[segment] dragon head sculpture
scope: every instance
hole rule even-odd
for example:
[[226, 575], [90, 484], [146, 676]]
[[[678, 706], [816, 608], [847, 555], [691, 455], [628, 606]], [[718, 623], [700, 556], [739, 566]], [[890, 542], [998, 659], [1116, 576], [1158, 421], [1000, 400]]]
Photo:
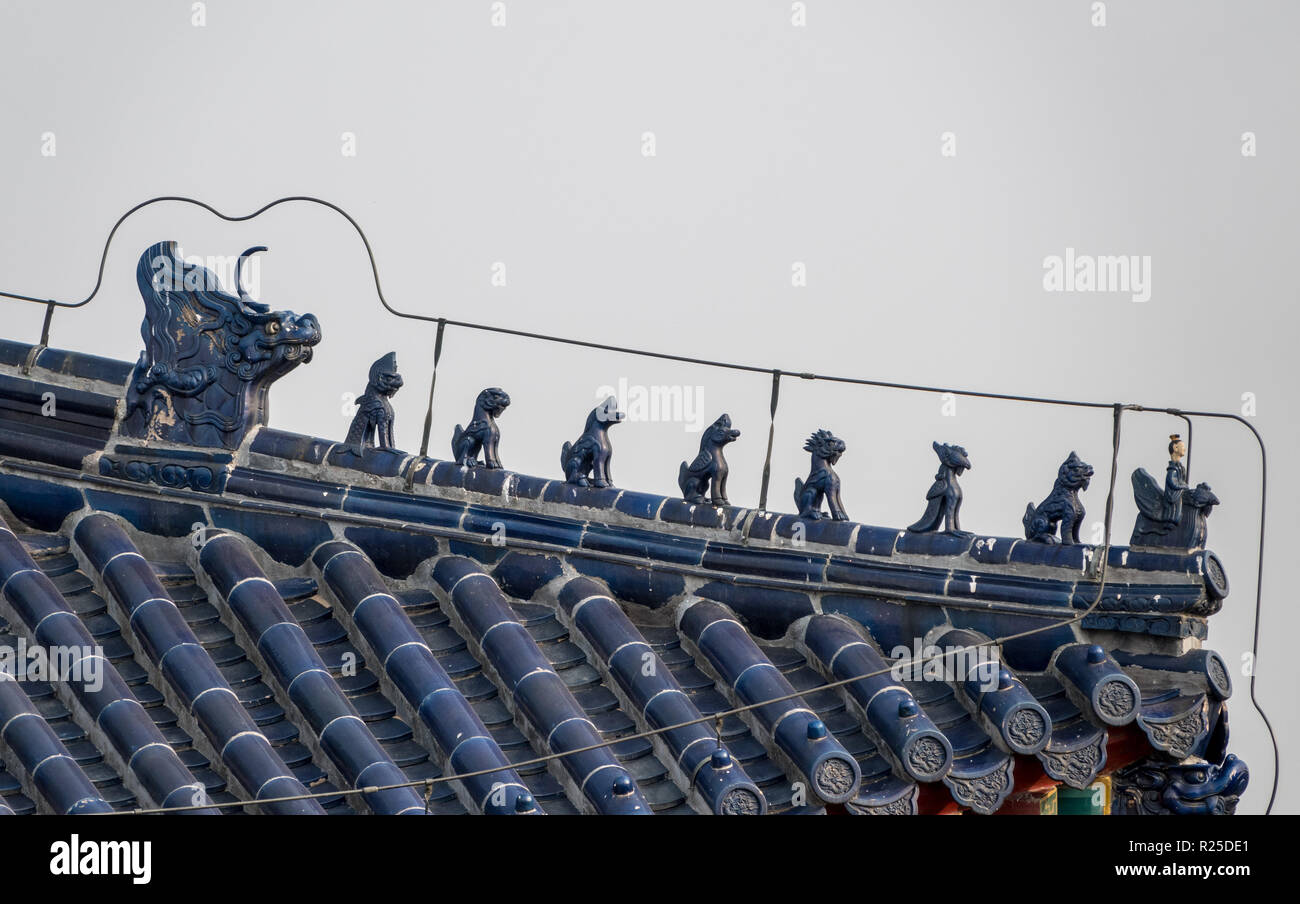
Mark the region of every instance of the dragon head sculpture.
[[1190, 504], [1207, 516], [1211, 513], [1213, 507], [1219, 504], [1220, 500], [1212, 491], [1209, 484], [1202, 482], [1190, 491], [1189, 498]]
[[266, 248], [253, 248], [241, 254], [235, 268], [236, 297], [222, 291], [216, 276], [205, 267], [182, 260], [175, 241], [157, 243], [145, 251], [137, 264], [137, 281], [146, 309], [141, 331], [145, 344], [126, 391], [126, 410], [120, 428], [121, 435], [147, 440], [234, 450], [253, 426], [267, 422], [270, 384], [312, 358], [312, 349], [321, 339], [320, 325], [313, 315], [273, 310], [252, 300], [241, 285], [240, 271], [245, 258]]
[[1218, 765], [1206, 761], [1179, 763], [1150, 759], [1125, 767], [1115, 773], [1114, 813], [1124, 815], [1153, 815], [1169, 813], [1180, 815], [1223, 815], [1233, 813], [1249, 782], [1249, 771], [1245, 763], [1230, 754]]

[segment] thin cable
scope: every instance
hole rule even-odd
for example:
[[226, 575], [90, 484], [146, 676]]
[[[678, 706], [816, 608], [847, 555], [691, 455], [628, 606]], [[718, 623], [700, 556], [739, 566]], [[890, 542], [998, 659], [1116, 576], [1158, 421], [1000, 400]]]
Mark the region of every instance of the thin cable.
[[[434, 349], [430, 387], [427, 408], [423, 428], [420, 454], [422, 458], [427, 457], [432, 424], [434, 399], [438, 367], [442, 353], [445, 325], [445, 321], [439, 320], [437, 328]], [[406, 488], [409, 493], [413, 488], [415, 468], [411, 467], [408, 473]]]
[[433, 362], [429, 396], [421, 442], [420, 453], [421, 457], [427, 457], [431, 430], [434, 398], [436, 383], [437, 371], [442, 352], [445, 326], [445, 321], [439, 320], [437, 328], [434, 349]]
[[770, 415], [769, 432], [761, 480], [761, 485], [758, 510], [767, 511], [767, 505], [774, 440], [775, 421], [779, 400], [781, 370], [773, 370], [772, 375], [772, 385], [770, 403]]
[[1190, 459], [1193, 417], [1233, 420], [1245, 426], [1255, 438], [1261, 456], [1261, 474], [1259, 535], [1257, 559], [1257, 577], [1253, 623], [1252, 656], [1252, 668], [1249, 682], [1251, 703], [1265, 725], [1270, 740], [1274, 763], [1269, 800], [1264, 814], [1269, 816], [1275, 803], [1280, 777], [1280, 749], [1273, 726], [1257, 697], [1256, 683], [1259, 658], [1259, 646], [1262, 618], [1262, 594], [1266, 527], [1267, 465], [1266, 447], [1259, 431], [1243, 416], [1231, 413], [1202, 411], [1186, 411], [1174, 408], [1156, 408], [1135, 404], [1125, 406], [1128, 410], [1169, 414], [1182, 418], [1188, 426], [1188, 459]]
[[[172, 202], [194, 205], [227, 222], [246, 222], [282, 204], [298, 202], [320, 205], [340, 215], [350, 224], [363, 243], [370, 265], [378, 299], [388, 312], [401, 318], [606, 351], [752, 373], [775, 374], [774, 368], [742, 364], [635, 348], [480, 323], [406, 312], [392, 306], [384, 294], [373, 249], [367, 236], [357, 220], [339, 205], [313, 196], [299, 195], [278, 198], [247, 214], [230, 216], [207, 203], [187, 196], [169, 195], [152, 198], [135, 205], [117, 219], [106, 238], [94, 286], [86, 298], [75, 302], [46, 299], [0, 290], [0, 297], [46, 305], [50, 315], [55, 307], [79, 308], [93, 300], [101, 290], [108, 252], [121, 225], [135, 213], [154, 204]], [[1082, 401], [957, 389], [784, 370], [784, 373], [804, 379], [934, 393], [948, 393], [969, 397], [1077, 407], [1110, 408], [1113, 403]]]
[[1191, 418], [1185, 415], [1179, 415], [1184, 421], [1187, 429], [1186, 452], [1183, 460], [1184, 470], [1184, 477], [1190, 483], [1191, 476], [1190, 469], [1190, 460], [1192, 452], [1193, 426], [1193, 422]]

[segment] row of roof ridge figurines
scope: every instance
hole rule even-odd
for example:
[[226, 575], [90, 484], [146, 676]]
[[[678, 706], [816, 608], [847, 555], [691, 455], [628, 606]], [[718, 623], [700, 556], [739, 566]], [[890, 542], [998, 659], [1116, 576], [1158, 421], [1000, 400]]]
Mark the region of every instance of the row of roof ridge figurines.
[[[248, 256], [267, 250], [259, 245], [240, 254], [234, 270], [235, 296], [222, 291], [215, 274], [183, 256], [176, 241], [162, 241], [147, 248], [138, 261], [136, 275], [146, 313], [140, 329], [145, 346], [128, 382], [121, 428], [123, 435], [196, 445], [235, 448], [253, 425], [264, 423], [266, 394], [273, 382], [312, 358], [313, 347], [322, 340], [321, 327], [314, 315], [274, 309], [251, 298], [241, 283], [241, 267]], [[1218, 500], [1207, 484], [1189, 487], [1184, 464], [1185, 447], [1176, 435], [1169, 441], [1170, 460], [1163, 489], [1144, 469], [1135, 470], [1132, 480], [1139, 512], [1130, 545], [1189, 549], [1204, 548], [1209, 514]], [[1077, 544], [1084, 511], [1078, 494], [1088, 486], [1094, 470], [1072, 453], [1061, 466], [1052, 493], [1039, 505], [1028, 504], [1023, 521], [1026, 538], [1035, 542]], [[394, 351], [373, 363], [345, 444], [359, 453], [367, 445], [393, 449], [394, 412], [390, 399], [403, 386]], [[817, 430], [804, 445], [812, 458], [808, 478], [796, 481], [794, 497], [801, 519], [825, 518], [848, 520], [834, 467], [847, 445], [827, 430]], [[610, 427], [625, 419], [612, 396], [591, 411], [579, 439], [562, 447], [561, 467], [570, 485], [610, 487]], [[739, 436], [725, 413], [704, 433], [694, 462], [680, 464], [678, 479], [683, 498], [690, 503], [727, 504], [725, 446]], [[453, 459], [464, 465], [500, 469], [498, 417], [511, 402], [505, 391], [494, 387], [480, 391], [469, 425], [456, 427], [452, 441]], [[959, 520], [962, 493], [957, 478], [971, 466], [966, 450], [956, 445], [933, 443], [941, 464], [927, 495], [927, 508], [909, 531], [962, 533]]]
[[[1130, 544], [1160, 547], [1201, 548], [1205, 546], [1208, 516], [1219, 501], [1205, 482], [1190, 488], [1184, 463], [1186, 447], [1179, 434], [1173, 434], [1168, 447], [1170, 457], [1164, 489], [1142, 468], [1131, 476], [1139, 511]], [[1039, 505], [1027, 504], [1022, 523], [1027, 541], [1078, 546], [1085, 509], [1078, 495], [1088, 488], [1095, 471], [1073, 451], [1061, 465], [1052, 491]], [[567, 484], [604, 488], [613, 486], [609, 471], [613, 452], [608, 430], [626, 419], [613, 395], [589, 412], [583, 432], [575, 442], [564, 442], [559, 459]], [[802, 446], [812, 456], [807, 480], [795, 479], [794, 497], [800, 519], [849, 520], [841, 498], [841, 480], [833, 468], [847, 448], [845, 442], [825, 429], [814, 432]], [[365, 446], [393, 449], [394, 411], [390, 399], [403, 386], [394, 351], [375, 361], [344, 443], [359, 455]], [[678, 482], [684, 501], [694, 504], [728, 505], [726, 446], [741, 436], [725, 412], [703, 433], [695, 460], [679, 464]], [[960, 528], [959, 514], [963, 495], [957, 478], [972, 467], [967, 451], [959, 445], [933, 442], [933, 448], [941, 464], [926, 497], [926, 512], [907, 530], [920, 533], [941, 531], [959, 536], [973, 536]], [[451, 442], [452, 459], [462, 466], [501, 469], [498, 419], [511, 403], [509, 395], [499, 387], [492, 387], [480, 391], [468, 426], [455, 426]]]

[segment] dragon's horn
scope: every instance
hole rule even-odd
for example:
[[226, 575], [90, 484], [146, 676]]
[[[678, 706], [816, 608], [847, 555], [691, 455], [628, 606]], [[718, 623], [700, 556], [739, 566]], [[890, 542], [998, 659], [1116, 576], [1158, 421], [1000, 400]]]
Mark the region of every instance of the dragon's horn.
[[234, 280], [236, 292], [240, 300], [245, 303], [251, 301], [251, 297], [244, 289], [242, 282], [241, 272], [244, 260], [254, 254], [268, 251], [269, 249], [265, 246], [254, 246], [241, 253], [237, 260], [234, 275]]

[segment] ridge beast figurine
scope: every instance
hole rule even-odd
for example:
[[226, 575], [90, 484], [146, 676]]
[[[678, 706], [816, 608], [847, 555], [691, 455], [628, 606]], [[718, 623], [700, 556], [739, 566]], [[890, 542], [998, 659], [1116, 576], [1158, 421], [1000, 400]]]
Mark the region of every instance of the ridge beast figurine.
[[403, 380], [398, 372], [395, 352], [390, 352], [373, 363], [370, 368], [367, 387], [357, 403], [358, 409], [351, 423], [345, 442], [355, 454], [360, 455], [364, 446], [375, 446], [381, 449], [395, 449], [393, 437], [394, 411], [389, 399], [403, 386]]
[[127, 387], [120, 435], [146, 440], [235, 450], [253, 427], [268, 422], [270, 384], [312, 358], [312, 349], [322, 338], [319, 324], [313, 315], [273, 310], [253, 300], [242, 288], [240, 273], [245, 258], [266, 248], [254, 247], [239, 255], [234, 276], [237, 297], [222, 291], [215, 273], [182, 259], [176, 242], [164, 241], [147, 248], [138, 261], [136, 275], [146, 312], [140, 331], [145, 345]]
[[960, 530], [959, 511], [962, 500], [962, 492], [956, 478], [972, 467], [965, 449], [960, 446], [935, 442], [931, 444], [941, 463], [933, 483], [927, 494], [928, 505], [920, 520], [907, 528], [913, 532], [936, 532], [943, 528], [945, 532], [959, 536], [972, 536], [969, 532]]
[[730, 416], [724, 413], [702, 434], [698, 455], [689, 465], [684, 461], [680, 463], [678, 481], [685, 502], [701, 505], [705, 500], [705, 491], [711, 487], [710, 504], [717, 506], [728, 505], [726, 486], [729, 469], [724, 453], [725, 446], [740, 437], [740, 430], [732, 429]]
[[1169, 455], [1164, 491], [1142, 467], [1135, 470], [1131, 478], [1135, 499], [1139, 510], [1130, 542], [1132, 546], [1166, 547], [1196, 549], [1205, 547], [1208, 531], [1207, 518], [1219, 501], [1207, 483], [1200, 483], [1193, 489], [1188, 485], [1186, 467], [1182, 460], [1186, 453], [1186, 446], [1177, 433], [1170, 436]]
[[568, 484], [604, 488], [613, 486], [609, 468], [612, 455], [612, 446], [608, 437], [608, 429], [624, 420], [626, 415], [618, 409], [617, 398], [610, 396], [588, 415], [583, 433], [576, 442], [563, 444], [560, 460]]
[[501, 388], [491, 387], [483, 390], [478, 394], [471, 420], [466, 428], [456, 425], [451, 442], [453, 460], [463, 467], [478, 467], [477, 455], [482, 451], [484, 458], [483, 466], [489, 469], [502, 469], [498, 448], [500, 433], [496, 420], [511, 403], [510, 396]]
[[811, 453], [810, 472], [807, 481], [795, 479], [794, 497], [800, 518], [815, 520], [827, 517], [821, 510], [823, 499], [828, 503], [832, 520], [845, 521], [849, 519], [843, 505], [840, 492], [840, 479], [832, 467], [846, 450], [846, 444], [827, 430], [819, 429], [804, 443], [804, 449]]
[[[1053, 490], [1037, 508], [1031, 502], [1027, 506], [1023, 520], [1026, 539], [1035, 542], [1052, 544], [1079, 545], [1079, 529], [1085, 515], [1085, 509], [1079, 498], [1079, 492], [1087, 489], [1094, 474], [1094, 469], [1078, 457], [1076, 452], [1072, 451], [1067, 459], [1061, 464]], [[1060, 541], [1054, 536], [1059, 523]]]

